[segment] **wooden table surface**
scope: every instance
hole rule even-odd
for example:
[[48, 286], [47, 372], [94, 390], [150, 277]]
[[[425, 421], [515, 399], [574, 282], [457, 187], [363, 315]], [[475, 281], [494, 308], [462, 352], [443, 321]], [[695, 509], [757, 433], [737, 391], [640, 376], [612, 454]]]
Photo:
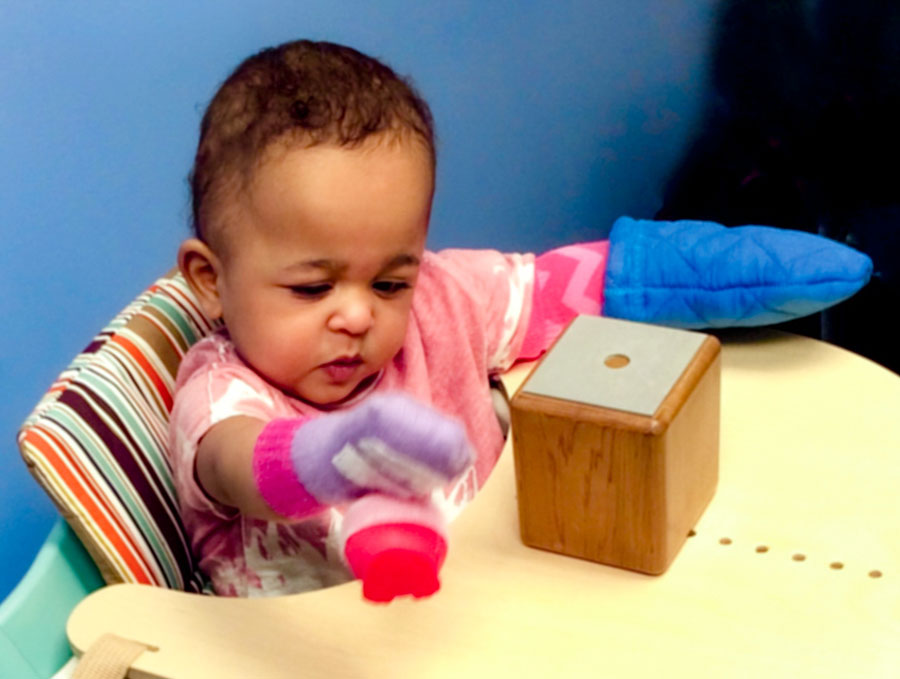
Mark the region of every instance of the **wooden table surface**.
[[[450, 551], [438, 596], [377, 606], [362, 601], [358, 582], [293, 597], [253, 600], [206, 597], [133, 585], [109, 586], [89, 596], [72, 612], [67, 631], [78, 654], [106, 631], [158, 647], [139, 656], [129, 676], [178, 678], [379, 677], [686, 677], [697, 678], [786, 677], [900, 677], [900, 377], [847, 351], [809, 339], [762, 330], [726, 333], [723, 348], [721, 474], [718, 493], [666, 575], [648, 576], [523, 547], [518, 536], [512, 456], [508, 449], [481, 493], [452, 526]], [[520, 368], [509, 375], [509, 385], [518, 386], [527, 370]]]

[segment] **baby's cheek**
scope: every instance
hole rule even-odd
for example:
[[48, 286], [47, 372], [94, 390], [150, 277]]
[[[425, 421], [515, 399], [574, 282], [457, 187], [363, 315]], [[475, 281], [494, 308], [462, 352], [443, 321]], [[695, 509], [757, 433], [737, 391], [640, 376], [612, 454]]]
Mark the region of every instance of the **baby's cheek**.
[[408, 306], [402, 309], [393, 309], [391, 314], [388, 315], [385, 325], [380, 333], [381, 339], [382, 349], [381, 353], [385, 355], [384, 361], [390, 360], [402, 346], [405, 340], [408, 330], [411, 308]]
[[286, 332], [279, 336], [270, 338], [263, 342], [257, 344], [255, 348], [255, 358], [257, 370], [261, 372], [272, 381], [284, 386], [306, 373], [314, 362], [314, 357], [318, 355], [313, 339], [306, 336]]

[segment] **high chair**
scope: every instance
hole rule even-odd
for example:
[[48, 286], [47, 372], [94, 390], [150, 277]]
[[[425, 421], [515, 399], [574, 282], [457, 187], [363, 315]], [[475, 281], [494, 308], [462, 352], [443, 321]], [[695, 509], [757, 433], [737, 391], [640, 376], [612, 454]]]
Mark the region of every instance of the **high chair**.
[[[57, 378], [21, 427], [18, 438], [21, 455], [33, 476], [51, 498], [64, 518], [54, 528], [28, 574], [0, 608], [0, 650], [7, 649], [0, 659], [0, 675], [28, 679], [45, 679], [71, 655], [65, 632], [65, 619], [80, 599], [103, 584], [134, 583], [209, 594], [208, 582], [196, 566], [179, 512], [165, 448], [177, 368], [190, 346], [220, 326], [205, 315], [182, 275], [173, 270], [155, 282], [111, 321]], [[507, 404], [501, 383], [492, 384], [498, 416], [504, 421]], [[15, 667], [4, 667], [5, 657], [16, 658]]]
[[18, 437], [20, 452], [32, 475], [51, 498], [65, 520], [55, 526], [25, 578], [0, 607], [0, 644], [9, 651], [3, 658], [15, 658], [16, 667], [0, 667], [0, 675], [44, 679], [70, 655], [64, 629], [66, 617], [80, 598], [103, 583], [137, 583], [202, 593], [207, 585], [193, 558], [178, 510], [169, 464], [164, 451], [177, 368], [188, 347], [218, 327], [203, 312], [181, 274], [173, 271], [159, 279], [116, 316], [58, 377], [24, 423]]

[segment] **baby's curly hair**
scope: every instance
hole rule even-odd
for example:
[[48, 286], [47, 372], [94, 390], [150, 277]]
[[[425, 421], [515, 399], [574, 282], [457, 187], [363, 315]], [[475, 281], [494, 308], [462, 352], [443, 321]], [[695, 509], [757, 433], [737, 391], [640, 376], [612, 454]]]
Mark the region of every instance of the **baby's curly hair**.
[[189, 180], [192, 194], [192, 221], [195, 235], [203, 241], [218, 240], [221, 229], [216, 211], [228, 197], [244, 190], [267, 150], [277, 143], [306, 147], [323, 144], [354, 148], [372, 135], [387, 133], [399, 139], [411, 134], [426, 146], [434, 166], [436, 154], [432, 114], [427, 104], [409, 81], [400, 77], [384, 64], [351, 48], [331, 43], [300, 40], [263, 50], [242, 62], [220, 87], [210, 103], [201, 122], [199, 143]]

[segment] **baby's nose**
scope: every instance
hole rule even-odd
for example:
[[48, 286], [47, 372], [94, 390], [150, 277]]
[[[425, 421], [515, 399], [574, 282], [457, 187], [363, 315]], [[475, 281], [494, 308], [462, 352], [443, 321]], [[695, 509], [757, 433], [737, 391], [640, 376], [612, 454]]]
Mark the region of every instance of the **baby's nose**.
[[352, 334], [363, 334], [371, 328], [374, 320], [374, 308], [372, 302], [367, 294], [347, 294], [342, 300], [330, 320], [331, 329]]

